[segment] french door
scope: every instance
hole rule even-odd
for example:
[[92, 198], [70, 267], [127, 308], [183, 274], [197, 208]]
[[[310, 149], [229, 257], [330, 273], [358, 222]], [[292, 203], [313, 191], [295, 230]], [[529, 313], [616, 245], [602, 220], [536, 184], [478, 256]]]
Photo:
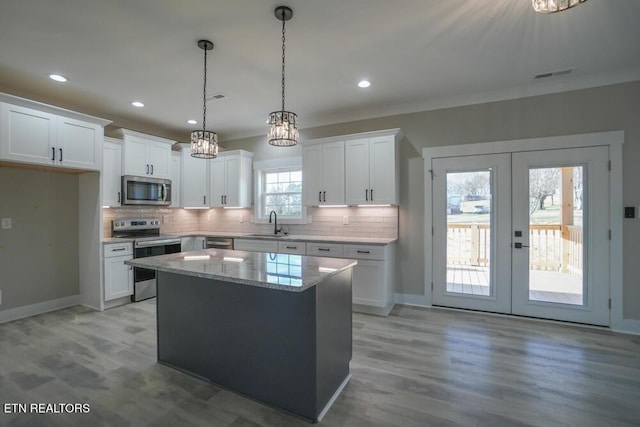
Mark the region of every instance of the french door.
[[432, 304], [437, 305], [601, 325], [609, 325], [609, 250], [608, 147], [594, 147], [436, 158], [432, 159], [433, 277]]

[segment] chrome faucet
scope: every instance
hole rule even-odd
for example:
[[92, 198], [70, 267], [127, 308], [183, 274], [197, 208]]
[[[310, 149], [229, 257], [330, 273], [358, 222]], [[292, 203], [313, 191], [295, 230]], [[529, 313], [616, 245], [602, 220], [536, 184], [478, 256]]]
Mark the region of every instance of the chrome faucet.
[[278, 229], [277, 220], [277, 214], [273, 209], [270, 213], [269, 219], [269, 223], [272, 223], [272, 215], [274, 218], [274, 234], [279, 234], [277, 233], [281, 231], [281, 229]]

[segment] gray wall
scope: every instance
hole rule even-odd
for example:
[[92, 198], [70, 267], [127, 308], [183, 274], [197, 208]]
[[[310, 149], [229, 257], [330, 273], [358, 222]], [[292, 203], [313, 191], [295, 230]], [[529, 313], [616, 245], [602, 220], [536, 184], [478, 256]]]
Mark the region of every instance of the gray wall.
[[76, 175], [6, 167], [0, 167], [0, 218], [12, 218], [13, 228], [9, 230], [0, 230], [0, 290], [2, 290], [2, 310], [33, 304], [79, 294], [78, 263], [78, 179]]
[[[424, 169], [421, 157], [423, 148], [438, 146], [618, 130], [625, 130], [623, 177], [623, 196], [625, 205], [640, 206], [640, 185], [636, 184], [640, 177], [640, 115], [640, 82], [628, 83], [556, 94], [400, 115], [312, 128], [302, 131], [302, 140], [391, 128], [401, 128], [405, 136], [401, 149], [400, 174], [401, 196], [400, 201], [399, 234], [400, 280], [395, 291], [405, 294], [424, 295], [424, 181]], [[640, 267], [637, 244], [640, 239], [640, 219], [624, 220], [624, 318], [640, 319]], [[288, 149], [269, 147], [264, 136], [221, 143], [225, 147], [231, 149], [243, 148], [256, 153], [256, 160], [300, 154], [299, 148]]]

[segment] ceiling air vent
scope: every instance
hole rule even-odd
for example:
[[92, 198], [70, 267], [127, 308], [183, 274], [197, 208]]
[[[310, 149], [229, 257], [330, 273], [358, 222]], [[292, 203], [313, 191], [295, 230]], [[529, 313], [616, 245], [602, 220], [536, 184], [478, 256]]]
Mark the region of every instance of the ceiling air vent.
[[220, 100], [226, 98], [225, 94], [217, 93], [212, 95], [207, 96], [207, 101], [216, 100]]
[[534, 77], [534, 79], [541, 79], [555, 77], [569, 74], [574, 70], [571, 68], [567, 69], [561, 70], [539, 74]]

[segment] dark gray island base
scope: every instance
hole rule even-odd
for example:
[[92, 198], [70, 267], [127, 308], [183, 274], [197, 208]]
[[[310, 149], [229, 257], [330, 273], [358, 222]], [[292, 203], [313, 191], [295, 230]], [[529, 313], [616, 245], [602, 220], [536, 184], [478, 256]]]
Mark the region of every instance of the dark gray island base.
[[[351, 288], [352, 266], [337, 268], [318, 267], [316, 260], [328, 260], [323, 258], [302, 257], [302, 277], [306, 269], [313, 269], [311, 276], [324, 269], [331, 272], [309, 287], [302, 278], [295, 291], [269, 286], [243, 284], [220, 278], [196, 277], [204, 274], [193, 275], [158, 270], [157, 309], [158, 361], [269, 405], [315, 422], [319, 421], [350, 378], [349, 365], [352, 354], [352, 323]], [[210, 252], [239, 253], [234, 251], [210, 251], [200, 253]], [[165, 256], [174, 258], [185, 253]], [[270, 254], [255, 254], [264, 257]]]

